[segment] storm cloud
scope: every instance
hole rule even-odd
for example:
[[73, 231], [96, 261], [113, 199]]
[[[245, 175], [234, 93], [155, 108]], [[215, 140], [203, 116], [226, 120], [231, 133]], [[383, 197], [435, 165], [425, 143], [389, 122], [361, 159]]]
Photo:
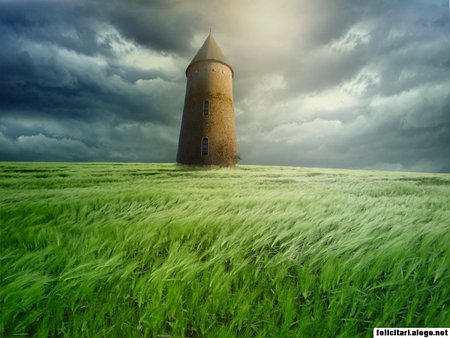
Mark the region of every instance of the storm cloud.
[[353, 0], [210, 1], [154, 0], [111, 1], [0, 0], [0, 160], [174, 162], [184, 98], [185, 80], [184, 70], [211, 29], [235, 71], [234, 89], [238, 146], [243, 164], [257, 164], [450, 172], [450, 18], [447, 0], [376, 1], [364, 2]]

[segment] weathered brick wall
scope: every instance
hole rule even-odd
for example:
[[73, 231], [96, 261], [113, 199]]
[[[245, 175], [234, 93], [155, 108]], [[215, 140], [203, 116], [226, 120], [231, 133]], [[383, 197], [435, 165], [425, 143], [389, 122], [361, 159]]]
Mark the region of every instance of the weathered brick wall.
[[[232, 72], [230, 68], [222, 63], [211, 61], [201, 61], [190, 66], [187, 71], [187, 87], [177, 157], [177, 162], [185, 164], [230, 166], [236, 164], [237, 157], [236, 134], [234, 116], [234, 107], [232, 89]], [[201, 144], [204, 137], [208, 138], [209, 144], [209, 154], [203, 157], [201, 153]], [[203, 115], [203, 106], [205, 99], [211, 103], [208, 116]]]

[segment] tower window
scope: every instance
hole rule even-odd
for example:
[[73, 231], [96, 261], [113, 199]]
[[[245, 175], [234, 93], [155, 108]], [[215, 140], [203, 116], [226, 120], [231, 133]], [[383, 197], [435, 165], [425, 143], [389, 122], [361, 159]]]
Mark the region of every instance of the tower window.
[[208, 149], [209, 147], [208, 142], [208, 138], [203, 138], [202, 141], [201, 152], [202, 156], [207, 156], [208, 154], [209, 149]]
[[203, 114], [204, 116], [208, 116], [209, 115], [210, 105], [209, 101], [207, 100], [205, 100], [203, 106]]

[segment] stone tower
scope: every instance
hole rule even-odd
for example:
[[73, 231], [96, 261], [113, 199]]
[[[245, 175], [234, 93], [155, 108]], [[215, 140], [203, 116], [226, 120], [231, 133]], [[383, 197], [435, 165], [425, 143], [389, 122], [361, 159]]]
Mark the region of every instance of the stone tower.
[[187, 82], [185, 100], [177, 156], [177, 163], [192, 165], [207, 165], [232, 166], [236, 164], [237, 158], [236, 134], [234, 118], [234, 109], [232, 88], [233, 70], [211, 33], [210, 33], [202, 46], [186, 69]]

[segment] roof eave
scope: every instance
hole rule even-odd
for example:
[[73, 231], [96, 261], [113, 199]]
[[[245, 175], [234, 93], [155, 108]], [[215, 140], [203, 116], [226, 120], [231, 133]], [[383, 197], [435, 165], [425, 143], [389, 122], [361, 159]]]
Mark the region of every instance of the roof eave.
[[215, 59], [202, 59], [190, 63], [188, 67], [186, 69], [185, 74], [187, 77], [189, 68], [194, 65], [203, 62], [215, 62], [220, 63], [226, 66], [231, 70], [232, 76], [234, 79], [234, 71], [232, 67], [227, 63], [223, 61]]

